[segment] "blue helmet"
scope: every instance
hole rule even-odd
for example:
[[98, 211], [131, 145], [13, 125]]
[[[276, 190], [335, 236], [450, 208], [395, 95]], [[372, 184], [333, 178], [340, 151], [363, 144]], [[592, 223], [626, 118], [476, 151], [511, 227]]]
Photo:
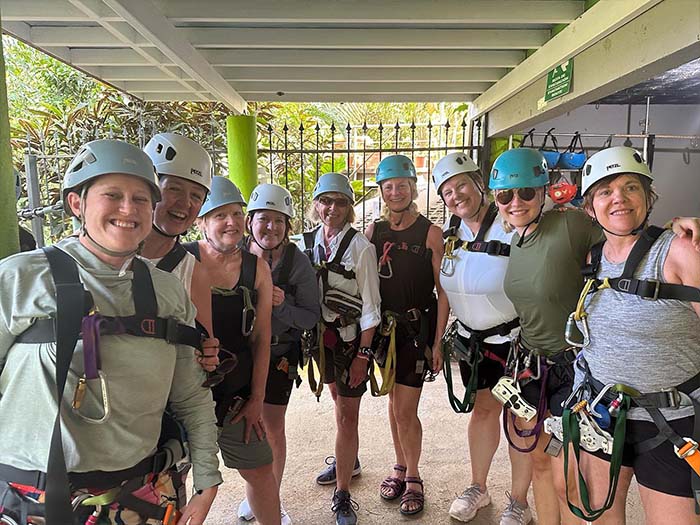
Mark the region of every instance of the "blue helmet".
[[210, 192], [201, 208], [198, 217], [202, 217], [212, 211], [220, 207], [230, 204], [239, 204], [246, 207], [246, 203], [239, 188], [227, 177], [220, 176], [216, 176], [212, 178]]
[[341, 174], [333, 172], [330, 172], [322, 175], [318, 180], [313, 191], [313, 199], [315, 200], [321, 195], [325, 193], [337, 192], [347, 196], [352, 204], [354, 201], [354, 192], [347, 177]]
[[386, 157], [380, 162], [376, 170], [376, 182], [379, 183], [386, 180], [394, 178], [410, 178], [416, 180], [417, 176], [415, 167], [411, 159], [404, 155], [397, 154]]
[[504, 152], [495, 160], [489, 179], [489, 188], [493, 190], [547, 186], [549, 182], [547, 162], [540, 151], [530, 148], [516, 148]]

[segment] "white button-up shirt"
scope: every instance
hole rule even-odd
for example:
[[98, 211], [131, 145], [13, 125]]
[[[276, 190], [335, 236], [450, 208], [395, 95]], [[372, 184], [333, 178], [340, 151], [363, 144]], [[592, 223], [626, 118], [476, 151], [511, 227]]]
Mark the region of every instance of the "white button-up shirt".
[[[328, 283], [330, 287], [360, 298], [362, 302], [362, 314], [358, 322], [361, 331], [378, 326], [381, 320], [381, 302], [377, 269], [377, 261], [375, 248], [362, 233], [358, 232], [353, 238], [342, 257], [340, 262], [346, 270], [355, 272], [355, 279], [347, 279], [341, 275], [333, 272], [328, 272]], [[315, 232], [313, 251], [314, 264], [320, 264], [321, 260], [319, 248], [325, 250], [323, 231], [322, 227]], [[333, 260], [340, 244], [351, 226], [347, 223], [338, 235], [329, 242], [330, 255], [325, 258], [329, 261]], [[334, 321], [340, 316], [328, 308], [323, 303], [323, 290], [320, 282], [320, 295], [322, 318], [329, 323]], [[357, 325], [352, 325], [338, 329], [343, 341], [350, 341], [358, 337]]]

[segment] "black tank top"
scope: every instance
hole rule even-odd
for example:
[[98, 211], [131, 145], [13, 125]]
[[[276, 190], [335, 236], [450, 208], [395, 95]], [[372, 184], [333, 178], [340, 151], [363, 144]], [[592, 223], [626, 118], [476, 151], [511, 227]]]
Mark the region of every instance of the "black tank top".
[[[433, 292], [435, 285], [431, 259], [432, 251], [426, 247], [426, 240], [429, 229], [432, 224], [426, 217], [419, 215], [415, 223], [405, 230], [399, 231], [391, 230], [389, 221], [376, 221], [371, 241], [375, 247], [380, 266], [380, 291], [383, 311], [389, 310], [400, 313], [412, 308], [424, 309], [433, 305], [435, 299]], [[387, 259], [386, 249], [390, 258], [392, 275], [390, 278], [382, 278], [390, 273], [388, 264], [381, 264], [383, 258]]]
[[[216, 406], [217, 421], [221, 424], [235, 396], [246, 398], [250, 397], [250, 391], [253, 367], [252, 354], [247, 337], [242, 334], [242, 316], [244, 305], [243, 295], [238, 288], [243, 285], [254, 291], [254, 287], [257, 265], [257, 257], [246, 251], [242, 251], [242, 262], [239, 280], [232, 290], [218, 292], [212, 289], [212, 321], [214, 334], [219, 340], [222, 347], [235, 354], [238, 360], [238, 365], [231, 373], [227, 374], [222, 382], [212, 388], [213, 396]], [[221, 361], [231, 356], [221, 351], [218, 356]]]

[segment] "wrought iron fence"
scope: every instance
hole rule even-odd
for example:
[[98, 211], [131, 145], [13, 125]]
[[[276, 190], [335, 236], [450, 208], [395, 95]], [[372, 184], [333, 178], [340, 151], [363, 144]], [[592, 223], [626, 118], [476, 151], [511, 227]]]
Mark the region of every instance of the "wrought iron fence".
[[[480, 122], [472, 126], [465, 121], [433, 123], [353, 124], [327, 126], [301, 119], [301, 124], [291, 127], [285, 122], [279, 129], [271, 124], [258, 131], [258, 150], [259, 182], [270, 181], [287, 187], [293, 195], [297, 213], [293, 231], [298, 232], [311, 225], [303, 221], [304, 213], [311, 201], [313, 188], [320, 175], [329, 171], [339, 171], [348, 176], [355, 191], [358, 226], [364, 227], [381, 214], [381, 202], [374, 179], [376, 167], [384, 156], [397, 153], [405, 154], [413, 160], [418, 174], [419, 210], [435, 222], [444, 222], [446, 210], [429, 182], [433, 167], [439, 158], [452, 151], [466, 151], [479, 163], [482, 152]], [[45, 140], [31, 142], [28, 136], [24, 161], [26, 189], [20, 200], [18, 217], [24, 221], [31, 221], [31, 229], [40, 246], [44, 245], [45, 238], [55, 241], [68, 234], [71, 229], [57, 202], [60, 198], [60, 181], [72, 154]], [[219, 122], [211, 125], [211, 141], [206, 145], [215, 163], [215, 175], [227, 175], [228, 163], [225, 149], [215, 148], [215, 134], [225, 134], [225, 126]], [[137, 142], [142, 146], [148, 130], [146, 126], [138, 129]], [[123, 137], [111, 131], [101, 137], [85, 137], [85, 139]]]
[[317, 124], [310, 126], [302, 123], [292, 129], [286, 122], [277, 131], [270, 123], [258, 142], [258, 153], [261, 179], [287, 187], [293, 196], [300, 218], [310, 203], [313, 187], [321, 174], [330, 171], [342, 172], [348, 176], [355, 191], [358, 222], [362, 227], [379, 216], [381, 203], [374, 180], [376, 167], [384, 156], [399, 153], [407, 155], [414, 161], [419, 179], [419, 210], [435, 222], [444, 221], [445, 211], [430, 182], [433, 165], [439, 158], [452, 151], [467, 151], [478, 163], [481, 153], [479, 144], [480, 121], [472, 128], [464, 119], [454, 124], [448, 120], [441, 124], [424, 123], [364, 124], [338, 126], [334, 123], [327, 127]]

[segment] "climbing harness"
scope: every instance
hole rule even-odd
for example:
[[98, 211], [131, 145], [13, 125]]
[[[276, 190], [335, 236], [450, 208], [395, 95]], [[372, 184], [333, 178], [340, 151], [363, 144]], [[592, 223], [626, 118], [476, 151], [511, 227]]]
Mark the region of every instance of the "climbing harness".
[[[458, 413], [468, 413], [473, 409], [476, 399], [478, 384], [478, 372], [479, 364], [485, 358], [501, 363], [505, 371], [507, 362], [484, 346], [484, 340], [495, 335], [509, 336], [512, 331], [519, 326], [519, 318], [506, 322], [486, 330], [473, 330], [457, 320], [453, 322], [445, 333], [441, 342], [441, 346], [443, 354], [443, 372], [447, 386], [448, 399], [454, 411]], [[470, 368], [470, 377], [461, 400], [455, 395], [452, 374], [452, 358], [466, 363]], [[463, 338], [457, 330], [460, 324], [471, 333], [469, 339]]]
[[[579, 469], [579, 481], [582, 510], [568, 501], [570, 510], [580, 518], [592, 521], [598, 518], [613, 505], [624, 447], [627, 412], [632, 407], [645, 408], [660, 432], [652, 438], [633, 444], [638, 455], [647, 452], [666, 441], [670, 441], [678, 458], [687, 461], [692, 470], [691, 481], [696, 507], [696, 513], [700, 513], [700, 453], [697, 448], [700, 437], [700, 404], [689, 396], [700, 387], [700, 373], [680, 385], [651, 393], [642, 393], [624, 384], [603, 384], [593, 377], [584, 356], [580, 354], [576, 365], [584, 374], [584, 381], [565, 403], [565, 409], [562, 418], [550, 418], [545, 427], [561, 442], [564, 449], [564, 469], [568, 467], [568, 444], [572, 444], [577, 463], [581, 446], [588, 451], [602, 450], [611, 456], [608, 495], [603, 506], [597, 509], [591, 508], [586, 483]], [[591, 262], [581, 270], [586, 280], [575, 312], [570, 315], [566, 333], [567, 341], [572, 344], [573, 325], [578, 321], [583, 337], [583, 343], [574, 344], [581, 349], [590, 343], [584, 301], [588, 295], [607, 289], [638, 296], [645, 300], [668, 299], [693, 302], [700, 302], [700, 289], [678, 284], [664, 283], [651, 279], [635, 279], [634, 274], [644, 257], [663, 231], [660, 227], [650, 226], [640, 234], [627, 259], [620, 277], [598, 279], [597, 274], [602, 258], [603, 242], [591, 248]], [[693, 405], [695, 416], [692, 436], [680, 436], [670, 426], [661, 412], [660, 408], [676, 408]], [[612, 417], [616, 418], [612, 435], [606, 430], [612, 425]]]
[[[95, 306], [91, 295], [81, 283], [76, 262], [59, 248], [53, 246], [43, 249], [48, 260], [56, 291], [56, 312], [53, 318], [37, 320], [31, 327], [16, 338], [15, 342], [28, 343], [56, 343], [56, 398], [62, 400], [75, 346], [82, 333], [85, 371], [74, 393], [73, 409], [83, 419], [95, 425], [106, 421], [110, 415], [106, 376], [99, 371], [99, 340], [101, 336], [126, 334], [164, 339], [171, 344], [185, 344], [197, 348], [201, 346], [201, 335], [196, 329], [180, 324], [175, 320], [156, 317], [157, 302], [152, 280], [147, 265], [137, 257], [132, 260], [133, 277], [132, 292], [134, 297], [135, 315], [126, 317], [103, 317]], [[24, 470], [8, 465], [0, 464], [0, 490], [0, 510], [2, 518], [6, 523], [26, 524], [28, 516], [45, 516], [47, 523], [73, 523], [74, 514], [71, 505], [70, 487], [86, 487], [111, 494], [108, 504], [117, 503], [149, 518], [163, 521], [167, 513], [173, 514], [173, 509], [153, 504], [130, 494], [144, 485], [144, 476], [157, 474], [168, 469], [185, 456], [184, 444], [176, 439], [170, 439], [157, 449], [156, 453], [128, 469], [114, 472], [67, 472], [62, 442], [61, 403], [59, 403], [53, 430], [46, 472]], [[91, 418], [79, 413], [86, 385], [89, 380], [99, 380], [103, 402], [102, 415], [97, 418]], [[43, 493], [45, 504], [30, 495], [38, 492]]]
[[[393, 388], [395, 384], [396, 374], [396, 328], [401, 316], [391, 311], [382, 312], [382, 321], [377, 331], [373, 348], [373, 359], [370, 363], [369, 379], [370, 381], [370, 391], [373, 397], [379, 397], [388, 394]], [[381, 387], [376, 378], [377, 371], [381, 378]]]
[[[335, 255], [331, 261], [322, 261], [315, 265], [313, 253], [315, 236], [321, 226], [313, 230], [303, 233], [304, 252], [309, 258], [321, 282], [321, 289], [324, 305], [339, 316], [331, 322], [322, 319], [314, 330], [315, 334], [305, 332], [302, 336], [302, 347], [304, 355], [308, 358], [308, 376], [310, 388], [319, 401], [323, 389], [326, 361], [324, 335], [326, 329], [335, 329], [355, 325], [362, 313], [363, 302], [361, 298], [330, 286], [328, 277], [330, 272], [343, 276], [347, 280], [357, 279], [354, 270], [346, 270], [341, 262], [344, 255], [357, 232], [354, 228], [349, 228], [340, 242]], [[318, 362], [318, 381], [316, 380], [313, 360]], [[343, 345], [342, 339], [338, 336], [338, 341]], [[318, 359], [313, 355], [318, 351]]]
[[498, 214], [496, 206], [492, 203], [489, 207], [475, 238], [473, 241], [465, 241], [459, 238], [458, 233], [462, 219], [455, 215], [451, 215], [449, 227], [443, 234], [445, 241], [445, 248], [441, 266], [441, 272], [443, 275], [450, 276], [454, 275], [456, 260], [456, 250], [463, 248], [468, 251], [472, 252], [483, 253], [494, 256], [503, 256], [508, 257], [510, 254], [510, 245], [497, 240], [484, 241], [485, 236], [493, 224]]
[[376, 220], [374, 224], [372, 239], [373, 245], [376, 238], [381, 245], [381, 254], [378, 258], [378, 273], [380, 278], [385, 279], [393, 278], [392, 253], [401, 252], [409, 253], [422, 259], [426, 259], [430, 261], [432, 257], [432, 250], [423, 244], [412, 244], [397, 241], [393, 235], [389, 223], [384, 220]]

